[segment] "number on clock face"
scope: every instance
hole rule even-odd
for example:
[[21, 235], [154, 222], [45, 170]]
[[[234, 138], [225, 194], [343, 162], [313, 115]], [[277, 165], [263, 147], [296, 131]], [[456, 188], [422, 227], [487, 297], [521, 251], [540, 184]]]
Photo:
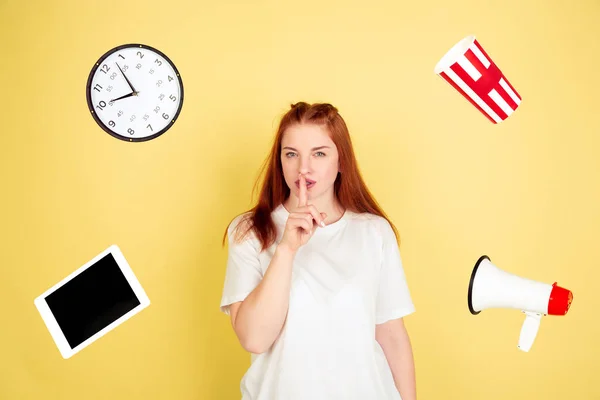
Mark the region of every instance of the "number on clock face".
[[117, 47], [104, 54], [95, 65], [88, 78], [87, 91], [88, 106], [97, 123], [112, 136], [127, 141], [143, 141], [152, 139], [162, 134], [172, 126], [181, 111], [183, 100], [183, 87], [181, 78], [175, 66], [167, 56], [153, 47], [137, 44], [130, 44]]

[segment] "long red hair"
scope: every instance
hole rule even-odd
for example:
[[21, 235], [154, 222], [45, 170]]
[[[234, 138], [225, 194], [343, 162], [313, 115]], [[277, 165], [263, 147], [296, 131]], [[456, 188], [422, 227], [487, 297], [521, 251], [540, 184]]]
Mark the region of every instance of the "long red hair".
[[[317, 124], [327, 128], [331, 138], [338, 150], [340, 171], [334, 183], [334, 192], [343, 208], [358, 213], [370, 213], [383, 217], [390, 223], [399, 245], [399, 235], [396, 228], [378, 204], [368, 189], [359, 171], [348, 129], [345, 122], [338, 112], [337, 108], [327, 103], [310, 104], [302, 102], [291, 105], [291, 109], [284, 114], [280, 122], [270, 153], [263, 163], [252, 193], [254, 193], [263, 174], [264, 178], [257, 204], [246, 212], [241, 222], [237, 225], [235, 239], [241, 239], [251, 228], [262, 245], [262, 251], [273, 244], [276, 238], [276, 227], [271, 217], [271, 212], [287, 199], [291, 191], [285, 182], [281, 162], [281, 144], [283, 135], [287, 128], [295, 124]], [[223, 237], [223, 246], [227, 237], [228, 228]], [[230, 221], [229, 226], [237, 216]]]

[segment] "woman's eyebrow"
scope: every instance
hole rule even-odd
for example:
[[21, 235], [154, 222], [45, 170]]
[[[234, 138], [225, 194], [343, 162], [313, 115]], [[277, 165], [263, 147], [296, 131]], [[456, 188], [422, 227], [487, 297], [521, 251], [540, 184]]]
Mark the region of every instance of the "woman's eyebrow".
[[[328, 146], [318, 146], [320, 147], [315, 147], [310, 150], [313, 151], [322, 149], [327, 148], [331, 148]], [[299, 151], [292, 147], [286, 146], [282, 148], [285, 149], [289, 149], [295, 151]]]

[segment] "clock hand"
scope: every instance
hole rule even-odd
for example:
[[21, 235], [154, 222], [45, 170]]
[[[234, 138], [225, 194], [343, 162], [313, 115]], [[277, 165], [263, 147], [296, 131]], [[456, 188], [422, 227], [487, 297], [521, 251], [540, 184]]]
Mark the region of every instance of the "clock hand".
[[112, 102], [129, 97], [133, 96], [137, 96], [138, 92], [134, 92], [136, 91], [132, 92], [123, 96], [119, 97], [115, 99], [110, 100], [110, 102]]
[[130, 88], [133, 92], [137, 92], [136, 91], [129, 80], [124, 73], [120, 66], [115, 61], [115, 63], [119, 69], [123, 76], [127, 82]]

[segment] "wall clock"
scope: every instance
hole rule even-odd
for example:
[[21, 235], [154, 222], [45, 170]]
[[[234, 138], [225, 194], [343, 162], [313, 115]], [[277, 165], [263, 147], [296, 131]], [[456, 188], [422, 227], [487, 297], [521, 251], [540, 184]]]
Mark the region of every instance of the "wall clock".
[[141, 44], [126, 44], [111, 49], [99, 58], [93, 67], [89, 75], [86, 88], [86, 94], [88, 107], [94, 119], [101, 128], [115, 138], [130, 142], [139, 142], [153, 139], [161, 135], [173, 126], [182, 109], [184, 93], [181, 77], [174, 63], [162, 52], [152, 47]]

